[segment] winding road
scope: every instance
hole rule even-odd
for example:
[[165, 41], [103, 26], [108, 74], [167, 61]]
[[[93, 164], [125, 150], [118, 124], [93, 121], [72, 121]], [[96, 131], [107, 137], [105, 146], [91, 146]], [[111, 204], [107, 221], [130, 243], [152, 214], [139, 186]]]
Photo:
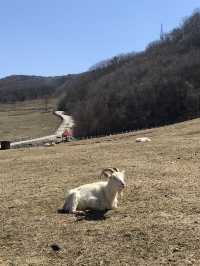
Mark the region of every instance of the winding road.
[[62, 135], [66, 129], [71, 128], [74, 126], [74, 122], [71, 116], [67, 115], [65, 115], [63, 111], [55, 111], [53, 114], [61, 118], [62, 120], [61, 124], [60, 125], [54, 134], [38, 138], [31, 139], [22, 141], [12, 142], [10, 146], [12, 148], [17, 148], [31, 146], [35, 146], [43, 144], [50, 142], [61, 142]]

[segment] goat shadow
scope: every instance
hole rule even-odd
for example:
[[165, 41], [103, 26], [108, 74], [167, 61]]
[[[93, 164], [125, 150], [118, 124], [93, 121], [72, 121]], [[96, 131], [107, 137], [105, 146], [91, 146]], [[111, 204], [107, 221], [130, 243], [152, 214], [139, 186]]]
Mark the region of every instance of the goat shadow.
[[[81, 213], [74, 214], [75, 217], [77, 218], [76, 221], [80, 221], [84, 220], [89, 221], [93, 221], [104, 220], [108, 218], [108, 216], [106, 216], [106, 214], [108, 211], [109, 210], [101, 211], [92, 210], [89, 210], [85, 211]], [[58, 213], [60, 214], [64, 214], [68, 213], [68, 214], [70, 213], [62, 209], [58, 209]]]

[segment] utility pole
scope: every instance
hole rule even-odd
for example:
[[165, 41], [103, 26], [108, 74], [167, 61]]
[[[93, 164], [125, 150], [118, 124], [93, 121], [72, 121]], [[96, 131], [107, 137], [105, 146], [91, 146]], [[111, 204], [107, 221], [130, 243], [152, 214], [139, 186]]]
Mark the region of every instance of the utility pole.
[[163, 41], [164, 39], [164, 33], [163, 28], [163, 24], [161, 24], [160, 35], [160, 40]]

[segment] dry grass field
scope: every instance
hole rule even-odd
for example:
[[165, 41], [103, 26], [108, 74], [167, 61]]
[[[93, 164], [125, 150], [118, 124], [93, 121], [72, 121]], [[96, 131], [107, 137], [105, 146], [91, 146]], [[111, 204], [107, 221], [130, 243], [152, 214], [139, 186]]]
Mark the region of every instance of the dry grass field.
[[58, 126], [60, 122], [58, 118], [52, 114], [52, 110], [54, 109], [56, 104], [55, 100], [49, 100], [47, 106], [47, 112], [46, 107], [44, 100], [36, 100], [34, 101], [29, 101], [21, 103], [11, 104], [0, 104], [0, 140], [11, 140], [9, 141], [40, 137], [54, 133]]
[[[0, 240], [0, 265], [32, 265], [66, 265], [140, 265], [200, 265], [200, 142], [200, 119], [196, 119], [187, 122], [165, 127], [96, 139], [76, 141], [47, 148], [42, 147], [36, 148], [0, 151], [0, 209], [1, 213], [0, 220], [1, 229]], [[67, 214], [61, 214], [57, 211], [64, 204], [64, 190], [81, 184], [97, 180], [101, 169], [108, 166], [114, 166], [126, 170], [127, 184], [124, 195], [117, 210], [109, 211], [104, 215], [88, 213], [84, 216], [74, 216]], [[136, 143], [135, 139], [140, 136], [147, 136], [153, 139], [151, 143]], [[55, 252], [52, 248], [53, 244], [58, 245], [61, 249]]]

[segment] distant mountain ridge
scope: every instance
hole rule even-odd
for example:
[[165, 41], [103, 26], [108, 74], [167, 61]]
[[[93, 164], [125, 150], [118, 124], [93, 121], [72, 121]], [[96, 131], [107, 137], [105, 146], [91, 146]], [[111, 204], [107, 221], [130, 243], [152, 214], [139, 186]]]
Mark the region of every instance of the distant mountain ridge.
[[72, 88], [79, 90], [83, 87], [83, 84], [94, 82], [99, 78], [111, 72], [115, 69], [126, 63], [130, 60], [134, 53], [128, 53], [126, 54], [119, 55], [107, 60], [102, 61], [91, 67], [88, 71], [78, 74], [71, 74], [59, 76], [50, 76], [48, 77], [32, 75], [13, 75], [5, 77], [0, 79], [0, 103], [3, 103], [21, 101], [36, 99], [40, 99], [46, 97], [56, 97], [61, 95], [66, 92]]
[[61, 86], [67, 81], [72, 78], [73, 75], [69, 75], [50, 77], [37, 76], [27, 75], [12, 75], [4, 78], [0, 79], [0, 103], [2, 103], [20, 101], [36, 99], [40, 99], [48, 96], [49, 97], [56, 95], [57, 91], [59, 91], [59, 87]]

